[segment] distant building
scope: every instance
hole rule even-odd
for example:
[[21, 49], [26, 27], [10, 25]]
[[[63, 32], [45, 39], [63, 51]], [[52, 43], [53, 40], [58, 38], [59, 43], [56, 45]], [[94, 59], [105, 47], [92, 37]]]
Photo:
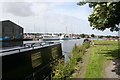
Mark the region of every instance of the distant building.
[[0, 40], [12, 40], [23, 39], [23, 28], [20, 26], [9, 20], [4, 20], [6, 21], [0, 21]]

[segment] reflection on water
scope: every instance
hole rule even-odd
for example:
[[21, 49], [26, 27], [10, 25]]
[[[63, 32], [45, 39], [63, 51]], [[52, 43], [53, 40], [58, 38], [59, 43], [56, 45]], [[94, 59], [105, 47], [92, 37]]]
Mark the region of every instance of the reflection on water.
[[83, 39], [75, 39], [73, 40], [67, 40], [61, 41], [62, 45], [62, 48], [63, 54], [65, 58], [65, 62], [69, 61], [69, 56], [72, 51], [73, 48], [75, 44], [78, 45], [82, 45], [83, 41]]
[[[72, 49], [76, 43], [76, 45], [81, 45], [83, 41], [82, 39], [77, 39], [75, 40], [69, 40], [61, 41], [62, 45], [62, 48], [64, 52], [71, 53]], [[64, 53], [63, 54], [64, 56]]]

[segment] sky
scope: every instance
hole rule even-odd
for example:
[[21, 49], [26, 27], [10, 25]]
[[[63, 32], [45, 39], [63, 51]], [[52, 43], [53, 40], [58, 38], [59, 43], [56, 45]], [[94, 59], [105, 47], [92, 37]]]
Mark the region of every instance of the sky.
[[81, 34], [83, 33], [88, 34], [105, 35], [118, 35], [118, 33], [116, 32], [111, 32], [108, 30], [104, 31], [92, 30], [92, 29], [89, 24], [88, 17], [92, 12], [93, 10], [90, 8], [89, 8], [88, 4], [82, 6], [78, 6], [77, 3], [79, 1], [75, 0], [57, 0], [38, 0], [40, 1], [34, 0], [35, 1], [31, 0], [27, 1], [28, 0], [14, 1], [10, 2], [6, 0], [2, 1], [4, 2], [0, 2], [0, 21], [5, 20], [10, 20], [18, 24], [24, 28], [24, 32], [27, 33], [35, 32], [37, 33], [41, 32], [60, 33], [72, 33]]

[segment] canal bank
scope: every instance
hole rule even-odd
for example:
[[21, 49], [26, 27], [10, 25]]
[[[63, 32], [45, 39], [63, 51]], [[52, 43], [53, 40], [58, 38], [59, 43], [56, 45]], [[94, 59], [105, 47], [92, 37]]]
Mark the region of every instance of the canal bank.
[[72, 52], [72, 48], [73, 49], [75, 45], [82, 45], [84, 39], [74, 39], [72, 40], [68, 40], [60, 41], [62, 45], [62, 54], [63, 54], [65, 58], [65, 62], [68, 62], [69, 60], [69, 56]]
[[[17, 46], [4, 48], [4, 50], [2, 48], [2, 61], [3, 65], [2, 63], [3, 70], [2, 77], [3, 75], [3, 80], [9, 79], [13, 79], [13, 78], [18, 80], [18, 78], [21, 79], [29, 79], [34, 78], [38, 79], [40, 78], [42, 79], [47, 77], [45, 76], [49, 76], [49, 74], [51, 71], [52, 66], [51, 68], [50, 66], [51, 62], [55, 59], [59, 59], [59, 58], [63, 57], [64, 54], [65, 58], [65, 61], [68, 61], [68, 59], [67, 59], [71, 52], [73, 47], [74, 47], [75, 44], [80, 45], [81, 45], [83, 40], [79, 39], [74, 39], [76, 40], [55, 41], [51, 41], [45, 42], [48, 44], [46, 45], [41, 45], [41, 48], [39, 43], [43, 42], [41, 41], [25, 41], [21, 43], [26, 47], [27, 50], [23, 49], [23, 46], [21, 50], [20, 48], [21, 48], [18, 44]], [[8, 51], [7, 53], [7, 49], [9, 49], [9, 50], [14, 52], [12, 53]], [[6, 53], [4, 55], [3, 51], [4, 52]], [[38, 43], [37, 44], [34, 44], [34, 43]], [[10, 45], [12, 44], [13, 46], [12, 42]], [[37, 46], [39, 47], [34, 47]], [[16, 45], [16, 42], [15, 43]]]
[[70, 78], [76, 78], [73, 76], [73, 72], [74, 73], [78, 72], [81, 68], [82, 67], [80, 63], [84, 62], [83, 61], [83, 56], [84, 56], [86, 52], [86, 48], [87, 50], [90, 46], [90, 44], [85, 42], [86, 43], [84, 43], [81, 45], [74, 45], [74, 46], [70, 55], [69, 56], [69, 62], [64, 63], [64, 61], [65, 60], [61, 59], [58, 64], [55, 65], [53, 69], [53, 73], [52, 77], [54, 78], [58, 78], [62, 79], [67, 80]]

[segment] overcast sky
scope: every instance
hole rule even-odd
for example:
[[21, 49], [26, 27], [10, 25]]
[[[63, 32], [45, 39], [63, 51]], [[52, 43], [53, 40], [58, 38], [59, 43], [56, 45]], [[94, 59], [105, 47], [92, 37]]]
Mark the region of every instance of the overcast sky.
[[[58, 32], [71, 33], [84, 33], [89, 34], [106, 35], [117, 35], [117, 32], [110, 32], [109, 30], [103, 31], [105, 32], [95, 30], [91, 30], [93, 29], [89, 26], [88, 17], [92, 12], [92, 10], [88, 5], [80, 6], [77, 5], [77, 1], [71, 0], [58, 0], [58, 2], [57, 2], [54, 0], [41, 0], [37, 1], [29, 0], [29, 2], [26, 0], [22, 1], [18, 1], [8, 2], [9, 1], [0, 2], [0, 20], [10, 20], [20, 25], [24, 28], [24, 32], [50, 32], [54, 33]], [[67, 27], [67, 31], [66, 29]]]

